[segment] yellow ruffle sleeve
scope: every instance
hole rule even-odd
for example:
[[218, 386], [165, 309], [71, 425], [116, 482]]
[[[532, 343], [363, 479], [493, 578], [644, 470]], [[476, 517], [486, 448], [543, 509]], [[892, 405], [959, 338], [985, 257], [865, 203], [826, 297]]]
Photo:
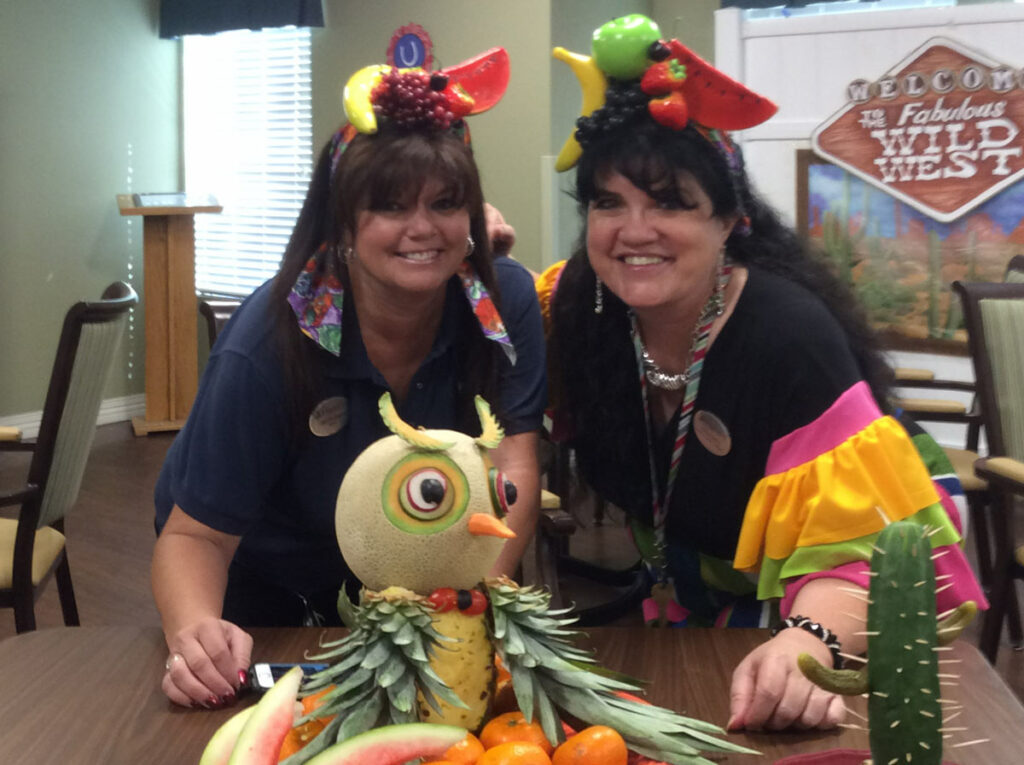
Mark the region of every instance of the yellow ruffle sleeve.
[[905, 518], [940, 500], [930, 477], [905, 429], [893, 418], [885, 416], [874, 421], [832, 449], [780, 473], [766, 476], [759, 481], [747, 505], [734, 562], [736, 569], [752, 571], [759, 567], [762, 557], [780, 560], [789, 557], [797, 548], [847, 541], [878, 532], [886, 524], [879, 507], [892, 522]]

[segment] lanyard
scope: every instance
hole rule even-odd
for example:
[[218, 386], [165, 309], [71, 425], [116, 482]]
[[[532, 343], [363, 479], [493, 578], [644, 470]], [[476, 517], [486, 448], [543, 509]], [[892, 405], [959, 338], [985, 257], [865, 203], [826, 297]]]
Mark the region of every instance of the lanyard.
[[707, 350], [709, 334], [714, 321], [722, 312], [721, 296], [732, 270], [731, 266], [726, 266], [721, 269], [713, 295], [705, 306], [694, 333], [690, 350], [685, 389], [674, 440], [665, 487], [661, 492], [658, 486], [654, 432], [647, 386], [648, 382], [643, 361], [644, 349], [635, 314], [630, 310], [631, 334], [635, 352], [643, 405], [652, 496], [652, 521], [654, 536], [654, 559], [647, 562], [654, 568], [659, 583], [667, 581], [666, 534], [666, 520], [677, 478], [698, 392], [703, 363]]

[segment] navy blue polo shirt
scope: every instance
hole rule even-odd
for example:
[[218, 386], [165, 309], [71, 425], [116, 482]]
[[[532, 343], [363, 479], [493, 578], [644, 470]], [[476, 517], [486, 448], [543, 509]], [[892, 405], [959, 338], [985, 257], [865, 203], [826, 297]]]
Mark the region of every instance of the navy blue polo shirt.
[[[377, 401], [388, 385], [367, 357], [354, 311], [347, 311], [340, 356], [327, 358], [324, 398], [342, 396], [348, 405], [345, 423], [334, 435], [306, 437], [297, 453], [289, 452], [285, 394], [269, 316], [270, 282], [257, 289], [238, 309], [218, 339], [205, 370], [188, 420], [169, 450], [155, 490], [157, 530], [162, 528], [174, 504], [207, 526], [242, 538], [233, 563], [294, 592], [305, 593], [339, 586], [350, 574], [337, 548], [334, 519], [337, 491], [352, 461], [372, 442], [389, 434], [380, 418]], [[494, 263], [502, 301], [501, 314], [518, 355], [514, 367], [501, 355], [501, 406], [508, 435], [539, 429], [546, 400], [543, 329], [532, 278], [522, 266], [508, 258], [498, 258]], [[431, 351], [413, 377], [407, 396], [397, 411], [409, 424], [431, 428], [455, 428], [456, 377], [455, 340], [459, 330], [466, 327], [465, 296], [456, 277], [449, 284], [442, 321]]]

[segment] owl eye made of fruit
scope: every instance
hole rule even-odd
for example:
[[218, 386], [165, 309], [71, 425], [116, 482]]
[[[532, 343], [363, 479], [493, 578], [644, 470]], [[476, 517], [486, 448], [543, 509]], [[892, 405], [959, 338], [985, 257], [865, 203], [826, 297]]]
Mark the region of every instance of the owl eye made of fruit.
[[402, 127], [410, 129], [446, 129], [459, 122], [463, 117], [487, 111], [499, 101], [507, 88], [509, 76], [509, 59], [506, 51], [498, 46], [454, 66], [432, 72], [417, 68], [408, 69], [376, 64], [364, 67], [353, 74], [344, 87], [342, 99], [347, 120], [361, 133], [376, 133], [379, 119], [387, 119]]
[[[703, 127], [726, 131], [750, 128], [769, 119], [779, 109], [775, 104], [724, 74], [677, 40], [663, 40], [658, 25], [642, 14], [631, 14], [611, 20], [593, 32], [592, 56], [584, 56], [556, 46], [552, 56], [570, 65], [579, 82], [582, 93], [581, 118], [586, 118], [601, 108], [634, 108], [635, 104], [612, 104], [609, 100], [609, 82], [639, 81], [647, 112], [655, 122], [673, 129], [683, 129], [692, 121]], [[575, 129], [561, 149], [555, 163], [556, 171], [565, 171], [574, 166], [583, 152]]]
[[395, 585], [426, 595], [439, 587], [472, 588], [484, 578], [497, 558], [506, 539], [515, 535], [502, 520], [516, 497], [515, 487], [491, 461], [487, 450], [498, 447], [504, 434], [486, 402], [477, 396], [476, 405], [482, 432], [476, 438], [455, 431], [415, 429], [400, 418], [388, 392], [378, 402], [383, 422], [393, 434], [372, 444], [358, 457], [347, 472], [338, 495], [335, 522], [339, 547], [349, 567], [368, 589], [379, 590]]

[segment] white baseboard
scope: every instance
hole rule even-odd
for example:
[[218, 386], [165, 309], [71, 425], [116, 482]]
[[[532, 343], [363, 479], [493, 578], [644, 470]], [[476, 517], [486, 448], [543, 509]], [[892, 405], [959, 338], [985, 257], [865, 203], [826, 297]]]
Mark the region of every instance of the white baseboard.
[[[102, 425], [129, 420], [135, 416], [143, 416], [145, 412], [145, 393], [107, 399], [101, 401], [97, 424]], [[42, 410], [20, 414], [0, 417], [0, 425], [18, 427], [22, 432], [22, 437], [26, 439], [36, 438], [38, 432], [42, 415]]]

